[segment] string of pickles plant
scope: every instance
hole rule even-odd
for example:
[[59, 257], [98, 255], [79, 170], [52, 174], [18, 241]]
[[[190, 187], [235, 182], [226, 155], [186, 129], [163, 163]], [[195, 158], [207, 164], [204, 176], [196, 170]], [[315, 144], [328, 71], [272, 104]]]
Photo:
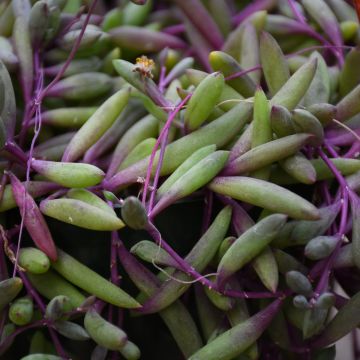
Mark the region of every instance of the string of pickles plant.
[[[5, 359], [42, 360], [71, 359], [177, 359], [204, 360], [261, 359], [335, 359], [337, 340], [355, 332], [360, 323], [360, 83], [360, 2], [340, 0], [221, 0], [123, 0], [119, 1], [85, 0], [3, 0], [0, 5], [0, 357]], [[360, 351], [358, 342], [353, 340], [354, 360]]]

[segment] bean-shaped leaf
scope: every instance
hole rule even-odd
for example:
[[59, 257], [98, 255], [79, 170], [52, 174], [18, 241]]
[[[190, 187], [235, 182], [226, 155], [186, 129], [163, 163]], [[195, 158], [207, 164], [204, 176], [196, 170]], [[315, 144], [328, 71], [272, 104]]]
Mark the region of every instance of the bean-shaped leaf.
[[312, 239], [318, 236], [323, 235], [333, 222], [338, 214], [340, 207], [340, 201], [326, 207], [319, 208], [319, 220], [314, 221], [300, 220], [294, 220], [287, 223], [280, 232], [277, 237], [272, 244], [272, 245], [280, 248], [284, 248], [288, 246], [292, 246], [303, 245], [307, 243]]
[[[240, 66], [245, 69], [249, 69], [259, 67], [260, 61], [260, 57], [259, 40], [257, 32], [255, 28], [251, 22], [247, 22], [249, 23], [244, 24], [244, 29], [242, 33], [241, 45], [240, 56]], [[260, 81], [261, 73], [260, 69], [248, 73], [249, 77], [258, 85]]]
[[208, 185], [211, 190], [224, 195], [230, 196], [234, 198], [269, 210], [274, 212], [283, 213], [297, 219], [311, 220], [315, 220], [319, 218], [319, 210], [306, 200], [294, 193], [284, 188], [262, 180], [245, 177], [217, 177]]
[[67, 296], [70, 300], [73, 307], [77, 307], [81, 306], [85, 299], [85, 296], [74, 286], [62, 277], [52, 270], [48, 270], [46, 273], [40, 274], [34, 274], [28, 273], [27, 275], [31, 283], [38, 292], [46, 298], [50, 300], [60, 295]]
[[280, 166], [290, 175], [300, 182], [306, 184], [313, 184], [316, 180], [316, 170], [312, 164], [301, 152], [289, 157], [279, 162]]
[[308, 309], [305, 314], [303, 326], [303, 339], [307, 339], [319, 333], [323, 328], [328, 314], [328, 309], [314, 308], [312, 309]]
[[[257, 89], [255, 93], [254, 102], [254, 118], [252, 124], [253, 128], [251, 134], [251, 147], [254, 148], [258, 146], [268, 142], [272, 140], [272, 131], [270, 123], [270, 106], [265, 94], [261, 89]], [[268, 167], [255, 171], [252, 175], [253, 177], [258, 178], [265, 180], [269, 179], [270, 172], [270, 168]]]
[[[194, 152], [204, 146], [214, 144], [219, 148], [230, 141], [238, 131], [242, 129], [250, 117], [252, 105], [246, 102], [242, 102], [216, 120], [192, 133], [181, 138], [168, 145], [166, 148], [164, 159], [161, 170], [161, 175], [166, 175], [170, 174], [184, 161]], [[134, 164], [130, 167], [119, 172], [108, 181], [107, 186], [107, 190], [113, 191], [122, 186], [136, 182], [139, 176], [145, 176], [148, 167], [149, 157], [143, 160]], [[154, 163], [153, 174], [159, 157], [159, 152], [157, 152]]]
[[308, 133], [314, 135], [313, 138], [309, 139], [309, 144], [313, 146], [318, 146], [322, 144], [324, 137], [324, 132], [323, 127], [319, 120], [313, 115], [309, 111], [301, 109], [297, 109], [293, 111], [293, 116], [292, 118], [296, 128], [297, 132], [304, 133]]
[[62, 98], [68, 100], [76, 100], [93, 99], [105, 94], [111, 89], [112, 85], [111, 77], [105, 74], [98, 72], [88, 72], [73, 75], [61, 80], [49, 89], [47, 93], [48, 96]]
[[137, 197], [133, 196], [128, 196], [124, 201], [122, 205], [121, 212], [122, 217], [127, 225], [132, 228], [136, 230], [145, 229], [148, 224], [148, 218], [146, 210], [142, 203]]
[[141, 353], [140, 350], [137, 345], [131, 342], [132, 341], [127, 341], [125, 345], [121, 348], [120, 347], [119, 351], [126, 360], [137, 360], [141, 357]]
[[[231, 219], [231, 207], [225, 207], [217, 216], [209, 228], [186, 257], [186, 261], [199, 272], [203, 271], [215, 255], [218, 248], [221, 242], [225, 236]], [[170, 280], [164, 283], [158, 291], [148, 300], [143, 304], [142, 313], [153, 313], [165, 308], [176, 300], [189, 288], [190, 284], [184, 284], [175, 280]], [[181, 272], [176, 272], [172, 275], [177, 279], [188, 281], [190, 280], [189, 276]]]
[[310, 0], [303, 0], [302, 3], [304, 7], [311, 17], [316, 21], [327, 36], [334, 44], [338, 46], [342, 46], [342, 39], [338, 20], [333, 12], [326, 2], [327, 1], [321, 0], [312, 1]]
[[78, 286], [89, 293], [94, 295], [101, 299], [119, 307], [132, 308], [136, 308], [140, 306], [137, 301], [121, 289], [72, 257], [61, 250], [58, 250], [59, 254], [58, 260], [56, 262], [52, 262], [52, 267], [65, 278], [72, 283]]
[[311, 54], [310, 59], [317, 59], [317, 68], [313, 79], [304, 97], [304, 105], [307, 107], [319, 103], [325, 103], [329, 102], [331, 91], [330, 78], [326, 62], [319, 52], [315, 52]]
[[278, 232], [285, 223], [287, 218], [287, 215], [275, 214], [264, 218], [240, 236], [230, 247], [226, 253], [225, 253], [220, 262], [217, 270], [218, 274], [218, 283], [221, 284], [231, 275], [240, 269], [257, 255], [262, 252], [267, 245], [275, 238]]
[[9, 309], [9, 319], [15, 324], [20, 326], [25, 325], [31, 322], [33, 316], [34, 310], [33, 302], [32, 298], [26, 296], [17, 299], [12, 303]]
[[190, 357], [189, 360], [219, 360], [217, 359], [230, 360], [240, 354], [260, 337], [263, 332], [280, 309], [282, 302], [281, 300], [275, 300], [272, 304], [260, 312], [256, 314], [247, 320], [237, 325], [216, 338]]
[[101, 182], [105, 175], [103, 171], [96, 166], [82, 163], [58, 162], [39, 160], [32, 159], [31, 164], [32, 168], [48, 179], [63, 186], [73, 188], [83, 188], [96, 185]]
[[290, 77], [290, 72], [288, 64], [280, 47], [276, 40], [267, 32], [262, 32], [260, 39], [260, 58], [266, 83], [269, 89], [271, 94], [276, 94], [281, 87], [287, 82]]
[[304, 252], [306, 257], [313, 260], [317, 260], [322, 259], [328, 257], [332, 253], [339, 241], [338, 237], [334, 236], [319, 236], [314, 238], [305, 246], [305, 250]]
[[359, 69], [356, 65], [360, 60], [360, 52], [358, 48], [354, 48], [346, 55], [345, 60], [344, 66], [341, 70], [339, 80], [339, 90], [342, 97], [349, 93], [359, 82], [360, 78], [360, 73]]
[[55, 329], [62, 335], [70, 339], [78, 341], [85, 341], [89, 339], [90, 337], [83, 327], [73, 322], [67, 321], [56, 321], [54, 325]]
[[182, 176], [200, 161], [212, 153], [216, 150], [216, 145], [208, 145], [196, 151], [192, 154], [172, 173], [164, 182], [157, 191], [157, 196], [160, 197], [167, 193], [173, 184]]
[[38, 248], [44, 252], [51, 260], [56, 260], [57, 254], [54, 242], [47, 224], [36, 203], [29, 193], [27, 191], [25, 187], [14, 175], [10, 173], [10, 177], [12, 188], [14, 198], [20, 209], [20, 212], [24, 222], [24, 224], [32, 239]]
[[270, 101], [271, 105], [279, 105], [283, 106], [289, 110], [293, 110], [296, 106], [301, 100], [306, 93], [314, 77], [317, 66], [317, 59], [312, 59], [307, 62], [298, 69], [289, 79], [278, 91], [273, 97]]
[[145, 158], [151, 154], [157, 140], [154, 138], [149, 138], [144, 140], [135, 146], [132, 151], [128, 154], [120, 166], [119, 169], [120, 170], [124, 169], [137, 162]]
[[[202, 346], [202, 342], [194, 321], [184, 305], [180, 301], [176, 301], [165, 309], [159, 312], [160, 315], [169, 329], [184, 356], [188, 357]], [[146, 294], [145, 296], [150, 296], [157, 292], [161, 285], [160, 280], [151, 272], [132, 256], [122, 244], [119, 249], [119, 256], [124, 267], [131, 279], [138, 288]]]
[[110, 30], [111, 39], [117, 46], [142, 52], [156, 52], [161, 50], [166, 47], [177, 49], [182, 49], [186, 48], [186, 43], [179, 38], [172, 35], [145, 28], [132, 26], [121, 26]]
[[19, 256], [18, 259], [19, 265], [25, 269], [29, 272], [36, 274], [40, 274], [45, 272], [49, 269], [50, 265], [50, 261], [46, 254], [40, 250], [36, 248], [30, 247], [22, 247], [19, 252]]
[[106, 100], [90, 118], [77, 132], [70, 142], [64, 153], [63, 160], [68, 162], [76, 160], [80, 158], [106, 131], [110, 127], [120, 114], [128, 101], [129, 95], [129, 89], [125, 89], [119, 91]]
[[147, 116], [138, 121], [131, 127], [127, 130], [118, 143], [113, 153], [107, 172], [107, 176], [111, 176], [119, 171], [119, 167], [129, 153], [140, 143], [144, 140], [150, 137], [156, 137], [158, 134], [158, 129], [159, 121], [152, 115], [147, 115]]
[[358, 326], [360, 322], [360, 318], [359, 314], [358, 309], [360, 305], [360, 293], [356, 293], [338, 312], [335, 316], [327, 325], [323, 331], [319, 336], [314, 342], [313, 344], [315, 348], [320, 348], [325, 347], [335, 342], [343, 337], [349, 333]]
[[299, 294], [301, 294], [307, 296], [311, 295], [312, 291], [312, 286], [308, 278], [300, 272], [294, 270], [289, 272], [286, 275], [286, 282], [290, 289], [295, 292]]
[[86, 330], [92, 339], [99, 345], [104, 347], [108, 349], [117, 351], [125, 345], [127, 341], [127, 335], [123, 330], [119, 328], [102, 318], [94, 308], [90, 308], [86, 313], [84, 320], [84, 325]]
[[61, 319], [65, 313], [70, 311], [74, 308], [69, 297], [62, 295], [58, 295], [53, 298], [48, 304], [46, 308], [45, 315], [46, 318], [55, 321]]
[[0, 146], [3, 147], [5, 140], [12, 140], [14, 135], [16, 120], [16, 111], [15, 96], [13, 87], [11, 79], [9, 74], [3, 62], [0, 59], [0, 118], [2, 122], [2, 126], [1, 127], [5, 134], [1, 134], [1, 141]]
[[291, 118], [291, 113], [284, 107], [280, 105], [274, 105], [271, 109], [270, 120], [272, 129], [277, 136], [278, 137], [283, 137], [291, 135], [296, 132], [295, 126]]
[[42, 121], [47, 124], [58, 127], [63, 128], [79, 128], [94, 114], [98, 107], [69, 107], [67, 108], [59, 108], [46, 111], [42, 113]]
[[138, 257], [145, 261], [150, 263], [154, 262], [157, 264], [168, 266], [176, 268], [179, 268], [179, 264], [163, 249], [151, 241], [146, 240], [142, 240], [133, 246], [130, 251]]
[[217, 73], [210, 74], [204, 79], [200, 83], [196, 88], [194, 92], [187, 105], [186, 110], [184, 116], [184, 120], [186, 128], [190, 131], [197, 129], [208, 117], [214, 108], [219, 99], [223, 89], [224, 85], [224, 77], [221, 73], [217, 72]]
[[215, 306], [219, 309], [223, 311], [229, 311], [234, 307], [236, 303], [236, 299], [229, 297], [226, 296], [212, 289], [205, 287], [204, 289], [206, 294], [209, 299], [213, 304]]
[[0, 290], [2, 295], [0, 299], [0, 311], [9, 303], [14, 299], [21, 290], [23, 286], [23, 283], [21, 279], [16, 277], [12, 277], [14, 278], [7, 279], [0, 282]]
[[279, 272], [276, 260], [271, 248], [268, 245], [252, 262], [253, 267], [260, 279], [266, 288], [273, 292], [277, 290], [279, 279]]
[[18, 17], [15, 21], [13, 32], [13, 36], [14, 46], [18, 59], [19, 59], [20, 75], [21, 82], [24, 90], [24, 99], [30, 99], [32, 93], [34, 77], [33, 50], [32, 52], [30, 35], [29, 30], [28, 21], [22, 17]]
[[358, 101], [360, 94], [360, 84], [359, 84], [339, 101], [336, 106], [337, 110], [337, 120], [343, 122], [358, 114], [360, 111], [360, 104]]
[[216, 151], [201, 160], [177, 180], [159, 200], [152, 211], [152, 215], [155, 215], [174, 202], [189, 195], [203, 186], [216, 176], [216, 175], [224, 166], [230, 153], [226, 151]]
[[312, 139], [313, 135], [304, 133], [302, 134], [295, 134], [280, 138], [257, 146], [230, 162], [225, 168], [223, 174], [228, 175], [234, 175], [246, 173], [260, 169], [275, 162], [283, 159], [293, 154], [303, 147], [307, 143]]
[[[243, 70], [242, 68], [234, 58], [227, 54], [223, 52], [219, 51], [214, 51], [209, 54], [209, 61], [214, 71], [220, 71], [227, 77]], [[248, 97], [253, 95], [256, 89], [256, 85], [252, 79], [245, 73], [243, 76], [232, 79], [226, 82], [242, 95]]]
[[40, 204], [40, 209], [43, 214], [56, 219], [70, 224], [88, 229], [100, 231], [110, 231], [119, 229], [125, 226], [123, 222], [120, 219], [106, 211], [80, 200], [64, 198], [59, 199], [49, 200], [43, 200]]
[[351, 206], [352, 214], [352, 250], [353, 254], [352, 255], [355, 264], [359, 269], [360, 265], [360, 200], [356, 194], [351, 192], [350, 197]]
[[67, 192], [66, 197], [72, 199], [76, 199], [98, 208], [107, 212], [112, 216], [116, 216], [116, 214], [114, 210], [103, 200], [101, 198], [90, 191], [85, 189], [71, 189], [71, 190]]

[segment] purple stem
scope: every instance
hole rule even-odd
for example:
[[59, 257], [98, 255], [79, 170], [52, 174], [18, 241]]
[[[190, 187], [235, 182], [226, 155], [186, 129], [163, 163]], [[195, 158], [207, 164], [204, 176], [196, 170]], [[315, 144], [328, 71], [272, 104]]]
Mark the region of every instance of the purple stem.
[[300, 12], [296, 6], [296, 4], [294, 0], [288, 0], [289, 7], [290, 7], [293, 13], [296, 18], [300, 23], [307, 24], [306, 20], [302, 13]]
[[335, 45], [329, 44], [331, 45], [315, 45], [301, 49], [297, 51], [287, 55], [284, 57], [291, 57], [303, 54], [304, 52], [308, 52], [312, 50], [321, 49], [346, 49], [350, 50], [355, 48], [355, 46], [347, 45]]
[[172, 25], [164, 28], [163, 27], [162, 32], [164, 32], [171, 35], [176, 35], [181, 34], [185, 31], [185, 27], [184, 24], [175, 24], [177, 25]]
[[344, 189], [348, 187], [348, 186], [344, 178], [340, 172], [336, 167], [321, 149], [319, 149], [319, 154], [322, 159], [326, 164], [334, 175], [337, 180], [342, 188]]
[[325, 139], [324, 144], [325, 147], [332, 157], [337, 158], [339, 157], [339, 155], [336, 151], [333, 146], [331, 146]]
[[[317, 45], [305, 48], [293, 53], [286, 55], [285, 54], [285, 58], [290, 58], [312, 50], [321, 49], [328, 49], [345, 48], [349, 48], [351, 49], [355, 47], [351, 46], [336, 46], [329, 43], [323, 37], [322, 40], [328, 43], [327, 45]], [[262, 65], [255, 65], [257, 66], [237, 72], [230, 75], [225, 78], [226, 81], [234, 79], [242, 76], [248, 73], [253, 72], [257, 70], [262, 69]], [[336, 54], [338, 54], [337, 51]]]
[[[179, 105], [173, 111], [169, 113], [169, 116], [156, 142], [152, 151], [150, 158], [145, 181], [144, 185], [144, 189], [142, 199], [142, 203], [145, 205], [147, 193], [149, 186], [152, 168], [157, 150], [161, 142], [166, 135], [170, 127], [172, 122], [175, 118], [177, 114], [185, 103], [186, 103], [191, 96], [190, 93], [185, 99], [181, 101]], [[162, 165], [159, 160], [155, 176], [159, 173]], [[160, 155], [161, 158], [161, 152]]]
[[213, 48], [218, 49], [222, 48], [223, 42], [223, 37], [216, 23], [205, 7], [200, 0], [175, 0], [176, 5], [180, 8], [191, 23], [201, 34]]
[[315, 296], [319, 296], [327, 287], [332, 265], [340, 250], [343, 238], [345, 234], [346, 226], [348, 218], [349, 192], [348, 186], [344, 178], [335, 166], [321, 149], [319, 149], [319, 154], [320, 156], [332, 172], [340, 185], [342, 198], [341, 201], [341, 216], [340, 223], [337, 235], [339, 239], [336, 247], [332, 254], [328, 258], [325, 262], [323, 268], [321, 272], [321, 276], [317, 286], [315, 290]]
[[[27, 157], [26, 176], [25, 187], [26, 189], [30, 180], [31, 162], [33, 157], [33, 153], [35, 145], [37, 139], [40, 134], [42, 122], [41, 121], [41, 103], [36, 101], [35, 100], [36, 111], [34, 133], [31, 143], [28, 158]], [[35, 51], [35, 70], [38, 76], [35, 93], [36, 98], [40, 94], [43, 88], [43, 71], [40, 65], [39, 53]], [[26, 210], [26, 203], [25, 199], [26, 195], [26, 192], [24, 192], [22, 215], [20, 228], [17, 246], [16, 253], [16, 259], [13, 276], [15, 275], [19, 254], [21, 244], [22, 230], [23, 232], [25, 214]], [[27, 118], [23, 128], [26, 128], [29, 118]], [[26, 133], [26, 129], [25, 131], [24, 136]]]
[[0, 344], [0, 354], [3, 352], [16, 337], [18, 335], [29, 329], [48, 325], [48, 321], [43, 319], [23, 326], [19, 327], [11, 334], [4, 339]]
[[18, 161], [21, 165], [27, 164], [28, 160], [28, 159], [26, 155], [22, 149], [15, 143], [13, 141], [9, 141], [5, 143], [4, 150], [5, 150], [10, 154], [14, 156]]
[[81, 31], [73, 46], [71, 51], [66, 61], [55, 78], [52, 81], [41, 93], [37, 99], [38, 102], [41, 102], [46, 95], [49, 90], [59, 81], [69, 66], [77, 51], [79, 47], [81, 41], [83, 37], [85, 31], [90, 19], [91, 15], [95, 8], [97, 1], [98, 0], [93, 0], [90, 7], [85, 19], [84, 23], [81, 29]]
[[89, 22], [92, 13], [96, 5], [97, 0], [93, 0], [81, 29], [79, 36], [74, 44], [72, 49], [66, 61], [55, 78], [53, 80], [46, 88], [42, 90], [40, 94], [34, 99], [34, 103], [32, 105], [30, 99], [26, 102], [26, 106], [24, 115], [23, 120], [23, 125], [19, 136], [20, 140], [20, 145], [22, 146], [25, 139], [26, 132], [29, 126], [29, 123], [34, 115], [38, 106], [40, 105], [50, 89], [59, 81], [69, 66], [75, 55], [78, 49], [84, 33]]
[[84, 8], [80, 8], [79, 11], [74, 18], [70, 20], [68, 24], [65, 25], [63, 29], [59, 32], [58, 36], [59, 38], [64, 36], [70, 29], [70, 28], [78, 22], [80, 21], [81, 17], [84, 12], [85, 9]]
[[353, 133], [344, 130], [330, 131], [327, 134], [328, 143], [339, 146], [345, 146], [349, 145], [354, 144], [354, 139], [356, 144], [360, 141], [356, 138], [355, 134], [359, 136], [360, 134], [360, 130], [358, 127], [357, 129], [353, 129]]
[[158, 83], [159, 91], [162, 93], [164, 93], [164, 89], [166, 85], [164, 79], [165, 81], [166, 71], [166, 67], [163, 65], [162, 64], [159, 79], [159, 85]]
[[325, 198], [326, 205], [330, 205], [332, 202], [332, 200], [328, 185], [324, 180], [321, 184], [321, 187], [320, 187], [323, 194], [324, 200]]
[[231, 290], [223, 289], [219, 289], [217, 285], [209, 280], [204, 276], [200, 274], [192, 267], [172, 249], [162, 237], [159, 231], [155, 226], [155, 225], [149, 222], [147, 229], [146, 229], [158, 245], [168, 252], [171, 257], [176, 261], [184, 272], [190, 276], [196, 281], [200, 282], [202, 285], [215, 290], [227, 296], [233, 297], [244, 298], [279, 298], [284, 296], [286, 294], [283, 292], [278, 292], [274, 293], [268, 292], [251, 292]]
[[236, 26], [243, 22], [246, 19], [252, 14], [258, 11], [262, 10], [267, 9], [273, 5], [274, 1], [272, 0], [259, 0], [251, 3], [242, 10], [236, 15], [232, 18], [232, 23]]
[[150, 215], [154, 204], [157, 187], [160, 175], [161, 168], [163, 161], [165, 153], [165, 150], [167, 143], [169, 131], [168, 127], [164, 133], [163, 139], [161, 143], [159, 158], [155, 175], [152, 187], [150, 190], [151, 193], [148, 208], [148, 212]]
[[[44, 313], [46, 309], [45, 305], [40, 297], [34, 289], [25, 275], [25, 274], [20, 271], [18, 271], [18, 273], [22, 280], [26, 289], [34, 300], [42, 313]], [[47, 321], [46, 324], [48, 327], [49, 332], [55, 347], [58, 354], [62, 359], [69, 359], [66, 355], [66, 353], [61, 344], [57, 334], [55, 330], [48, 325], [50, 325]], [[44, 322], [44, 319], [40, 321]]]
[[359, 156], [360, 148], [360, 144], [359, 142], [355, 142], [348, 151], [342, 156], [345, 158], [350, 158], [357, 157]]
[[295, 25], [293, 28], [295, 32], [297, 32], [305, 34], [317, 40], [328, 47], [333, 53], [334, 55], [338, 60], [340, 66], [342, 66], [344, 61], [342, 51], [338, 51], [335, 49], [340, 48], [342, 48], [342, 46], [333, 45], [321, 35], [315, 31], [312, 27], [307, 24], [297, 23], [297, 24], [296, 28]]
[[261, 69], [262, 67], [261, 65], [257, 65], [257, 66], [244, 70], [234, 73], [230, 75], [225, 78], [226, 81], [231, 80], [235, 78], [240, 77], [248, 73]]
[[251, 217], [248, 214], [238, 202], [230, 197], [224, 196], [217, 194], [217, 196], [223, 204], [232, 206], [232, 226], [237, 236], [239, 236], [255, 224]]
[[[40, 104], [36, 99], [37, 95], [42, 91], [43, 79], [43, 73], [42, 68], [40, 64], [40, 56], [39, 51], [37, 48], [34, 53], [34, 70], [36, 78], [35, 90], [35, 94], [33, 103], [27, 102], [26, 110], [25, 112], [21, 130], [19, 136], [19, 143], [21, 147], [24, 145], [25, 140], [28, 128], [29, 128], [33, 113], [34, 111], [37, 115], [38, 108]], [[36, 125], [36, 117], [35, 119], [35, 127]]]

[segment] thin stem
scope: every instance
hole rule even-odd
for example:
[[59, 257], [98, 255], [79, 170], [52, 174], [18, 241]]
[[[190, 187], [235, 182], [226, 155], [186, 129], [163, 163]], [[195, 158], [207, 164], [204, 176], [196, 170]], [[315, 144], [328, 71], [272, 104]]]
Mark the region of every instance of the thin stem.
[[160, 175], [162, 165], [165, 153], [165, 150], [167, 143], [169, 131], [168, 127], [164, 133], [163, 139], [161, 143], [161, 145], [159, 159], [154, 179], [153, 184], [151, 189], [151, 193], [148, 208], [148, 213], [151, 213], [154, 204], [157, 187]]
[[[290, 54], [285, 55], [285, 58], [290, 58], [301, 54], [312, 50], [321, 49], [352, 49], [355, 47], [351, 46], [344, 45], [342, 46], [338, 46], [328, 43], [325, 39], [323, 40], [329, 44], [323, 45], [317, 45], [305, 48]], [[230, 75], [225, 78], [226, 81], [234, 79], [242, 76], [249, 73], [253, 72], [257, 70], [262, 69], [262, 65], [256, 65], [254, 67], [239, 71]]]
[[348, 187], [346, 182], [344, 178], [340, 172], [333, 163], [321, 149], [319, 149], [319, 154], [322, 159], [329, 168], [334, 175], [337, 180], [342, 188], [346, 188]]
[[288, 0], [289, 7], [290, 7], [294, 15], [300, 23], [306, 24], [306, 20], [302, 13], [300, 12], [296, 6], [296, 4], [294, 0]]
[[353, 143], [353, 144], [349, 150], [342, 156], [345, 158], [351, 158], [358, 157], [359, 155], [360, 149], [360, 145], [357, 141], [356, 143]]
[[12, 333], [3, 340], [0, 344], [0, 354], [9, 346], [16, 337], [18, 335], [22, 333], [27, 330], [34, 328], [45, 326], [47, 326], [48, 322], [46, 320], [42, 319], [24, 326], [19, 327]]
[[93, 1], [90, 7], [79, 35], [75, 42], [67, 59], [57, 75], [47, 87], [42, 91], [37, 100], [38, 102], [42, 102], [43, 98], [45, 97], [47, 93], [61, 78], [62, 77], [69, 66], [75, 55], [79, 47], [85, 31], [90, 19], [91, 15], [95, 8], [97, 1], [98, 0], [93, 0]]
[[[22, 280], [26, 289], [30, 295], [35, 301], [37, 305], [42, 313], [43, 314], [45, 313], [46, 307], [45, 305], [40, 297], [34, 289], [25, 275], [25, 274], [20, 271], [18, 271], [18, 273]], [[66, 353], [61, 344], [57, 334], [55, 330], [49, 326], [48, 327], [48, 329], [53, 342], [57, 352], [59, 356], [63, 359], [69, 359], [66, 355]], [[49, 325], [47, 322], [46, 325]], [[41, 321], [44, 322], [44, 320]]]
[[329, 279], [331, 272], [332, 265], [337, 256], [339, 251], [341, 247], [342, 241], [345, 234], [348, 217], [349, 195], [349, 189], [345, 179], [335, 166], [331, 161], [321, 149], [319, 149], [319, 154], [320, 156], [332, 172], [339, 183], [341, 190], [341, 216], [339, 228], [337, 234], [338, 238], [338, 242], [336, 247], [332, 254], [328, 258], [325, 262], [321, 272], [321, 276], [315, 291], [315, 297], [319, 296], [326, 288], [328, 284]]
[[[143, 193], [142, 198], [142, 202], [145, 206], [146, 201], [147, 193], [149, 186], [152, 169], [155, 158], [156, 153], [159, 146], [171, 125], [172, 122], [182, 107], [188, 100], [192, 96], [189, 94], [185, 99], [181, 101], [179, 105], [173, 110], [175, 111], [170, 112], [167, 120], [155, 144], [150, 157], [149, 164], [145, 180]], [[162, 163], [159, 160], [155, 176], [156, 178], [156, 174], [160, 173]]]
[[214, 283], [209, 280], [206, 276], [210, 276], [210, 274], [205, 276], [200, 274], [182, 258], [172, 249], [162, 237], [158, 229], [150, 222], [147, 229], [146, 229], [153, 238], [157, 244], [167, 251], [172, 258], [176, 261], [184, 272], [194, 279], [194, 281], [185, 281], [179, 280], [171, 276], [168, 276], [175, 281], [186, 284], [191, 284], [199, 281], [202, 285], [215, 290], [227, 296], [239, 298], [279, 298], [285, 296], [285, 292], [278, 292], [274, 293], [268, 292], [251, 292], [231, 290], [225, 289], [221, 289]]
[[263, 68], [262, 67], [261, 65], [257, 65], [251, 68], [234, 73], [226, 77], [225, 80], [228, 81], [242, 76], [246, 74]]

